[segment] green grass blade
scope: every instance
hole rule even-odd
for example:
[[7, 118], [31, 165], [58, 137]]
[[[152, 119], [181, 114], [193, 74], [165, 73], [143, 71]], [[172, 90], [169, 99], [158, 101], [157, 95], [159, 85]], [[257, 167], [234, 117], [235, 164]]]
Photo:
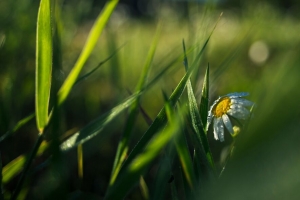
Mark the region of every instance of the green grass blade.
[[[105, 199], [109, 200], [111, 199], [116, 200], [125, 198], [126, 195], [129, 191], [137, 182], [139, 178], [145, 171], [153, 160], [158, 154], [163, 147], [175, 136], [180, 128], [180, 122], [178, 118], [174, 119], [174, 123], [170, 124], [167, 128], [159, 132], [140, 153], [133, 161], [130, 165], [128, 165], [124, 171], [112, 186], [108, 191], [106, 195]], [[172, 106], [169, 106], [166, 108], [170, 107]]]
[[[123, 162], [126, 157], [128, 150], [128, 144], [134, 125], [139, 109], [139, 104], [140, 96], [138, 96], [132, 104], [129, 109], [129, 114], [123, 134], [118, 146], [111, 177], [110, 184], [111, 186], [115, 180], [118, 174], [120, 169]], [[136, 93], [140, 92], [145, 85], [150, 69], [152, 62], [156, 49], [158, 42], [159, 37], [161, 30], [161, 25], [159, 24], [153, 41], [147, 56], [145, 64], [138, 84], [135, 90]]]
[[97, 118], [91, 122], [86, 126], [78, 132], [73, 135], [68, 139], [61, 144], [61, 150], [66, 151], [79, 145], [80, 144], [82, 144], [96, 136], [99, 132], [100, 133], [103, 128], [108, 124], [117, 116], [132, 104], [135, 100], [141, 93], [137, 93], [139, 94], [134, 94], [132, 95], [121, 103], [113, 108], [111, 110]]
[[[137, 144], [129, 155], [122, 168], [124, 167], [125, 168], [143, 148], [149, 141], [155, 133], [165, 126], [166, 122], [166, 117], [165, 108], [163, 107], [149, 128], [144, 134], [141, 139]], [[171, 106], [175, 106], [175, 105], [181, 96], [191, 75], [193, 72], [198, 66], [197, 64], [200, 59], [201, 56], [208, 43], [213, 32], [216, 26], [215, 26], [211, 33], [207, 39], [199, 52], [197, 56], [197, 58], [181, 80], [171, 95], [169, 99]], [[183, 56], [182, 59], [184, 58]]]
[[61, 105], [66, 99], [69, 94], [71, 89], [76, 81], [85, 63], [92, 52], [103, 30], [113, 11], [118, 3], [118, 0], [112, 0], [107, 2], [103, 10], [98, 17], [94, 25], [91, 30], [87, 40], [79, 57], [72, 70], [60, 89], [58, 93], [58, 105]]
[[209, 108], [209, 64], [208, 64], [205, 75], [203, 85], [201, 97], [200, 106], [200, 114], [203, 128], [204, 127], [206, 127], [207, 119]]
[[193, 167], [193, 163], [189, 152], [187, 144], [186, 139], [184, 136], [184, 131], [181, 131], [181, 132], [175, 140], [176, 152], [177, 150], [178, 155], [182, 168], [184, 174], [187, 181], [189, 185], [190, 189], [194, 189], [194, 187], [196, 183], [196, 178]]
[[52, 62], [52, 42], [51, 21], [51, 17], [50, 0], [41, 0], [39, 9], [38, 13], [37, 26], [36, 51], [36, 96], [35, 94], [36, 100], [36, 113], [37, 127], [40, 133], [42, 133], [44, 128], [48, 122], [48, 115], [50, 92], [51, 84]]
[[[195, 153], [201, 157], [199, 158], [197, 155], [196, 159], [200, 159], [201, 160], [197, 161], [204, 164], [206, 169], [209, 173], [214, 167], [214, 165], [212, 155], [209, 146], [207, 138], [205, 133], [204, 128], [202, 125], [200, 114], [197, 105], [196, 99], [193, 92], [192, 85], [190, 80], [188, 80], [187, 83], [187, 88], [189, 105], [190, 117], [193, 129], [196, 135], [195, 139], [196, 138], [197, 140], [195, 141], [196, 145], [196, 151], [200, 151]], [[188, 62], [185, 51], [185, 45], [183, 40], [183, 49], [185, 54], [184, 65], [185, 63], [185, 68], [188, 69]]]
[[33, 113], [29, 115], [22, 119], [18, 122], [17, 123], [13, 128], [0, 137], [0, 143], [10, 136], [11, 136], [18, 130], [29, 122], [35, 117], [35, 113]]

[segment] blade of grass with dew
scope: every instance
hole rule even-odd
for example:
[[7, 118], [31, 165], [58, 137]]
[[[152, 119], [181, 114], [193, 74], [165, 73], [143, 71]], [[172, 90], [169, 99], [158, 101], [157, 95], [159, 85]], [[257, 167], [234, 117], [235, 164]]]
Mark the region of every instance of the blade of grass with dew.
[[121, 103], [113, 108], [109, 111], [97, 118], [91, 122], [78, 132], [74, 134], [69, 138], [62, 143], [61, 146], [61, 150], [66, 151], [71, 149], [79, 145], [80, 144], [82, 144], [96, 136], [99, 132], [100, 133], [103, 128], [108, 124], [117, 116], [133, 103], [137, 97], [138, 96], [143, 92], [139, 92], [141, 93], [131, 95], [130, 97], [126, 99]]
[[7, 138], [11, 136], [18, 130], [28, 123], [29, 122], [35, 117], [35, 113], [33, 113], [29, 115], [17, 122], [17, 123], [12, 129], [8, 131], [3, 135], [0, 138], [0, 143], [6, 139]]
[[[134, 148], [129, 155], [127, 159], [126, 159], [122, 168], [128, 165], [133, 159], [143, 148], [157, 131], [163, 127], [166, 123], [166, 119], [165, 108], [162, 108], [161, 110], [153, 122], [153, 123], [149, 128], [144, 134], [141, 139]], [[217, 20], [217, 22], [198, 54], [197, 57], [192, 65], [188, 70], [169, 98], [171, 106], [174, 106], [180, 97], [184, 90], [187, 82], [195, 69], [198, 65], [197, 64], [207, 45], [215, 29], [218, 22]]]
[[[196, 152], [197, 150], [196, 155], [199, 155], [195, 158], [197, 159], [201, 159], [197, 162], [203, 163], [205, 167], [207, 172], [210, 172], [214, 170], [214, 165], [212, 155], [209, 146], [207, 138], [205, 133], [202, 124], [199, 111], [197, 105], [196, 98], [195, 98], [190, 79], [187, 82], [187, 87], [189, 106], [190, 116], [193, 129], [196, 135]], [[184, 64], [186, 69], [187, 71], [188, 69], [188, 62], [187, 58], [185, 54]], [[184, 53], [186, 52], [184, 40], [183, 41], [183, 47]]]
[[112, 0], [107, 2], [103, 10], [98, 17], [90, 32], [87, 40], [79, 57], [70, 73], [60, 89], [58, 93], [58, 105], [60, 105], [65, 101], [77, 79], [85, 63], [92, 52], [101, 34], [111, 15], [115, 8], [118, 3], [118, 0]]
[[[20, 173], [23, 168], [26, 161], [29, 156], [29, 154], [25, 155], [22, 155], [13, 160], [7, 164], [3, 167], [3, 184], [6, 184], [10, 182], [14, 177]], [[38, 156], [42, 155], [44, 152], [49, 146], [49, 144], [48, 143], [44, 141], [39, 148], [37, 155]]]
[[51, 21], [51, 17], [50, 0], [41, 0], [39, 9], [38, 13], [37, 26], [36, 49], [36, 85], [35, 90], [36, 114], [37, 126], [39, 133], [43, 133], [43, 129], [44, 129], [48, 122], [48, 114], [50, 94], [51, 84], [52, 62], [52, 40]]
[[[122, 164], [126, 157], [128, 150], [128, 143], [130, 139], [133, 128], [138, 114], [139, 108], [139, 106], [140, 96], [138, 96], [129, 108], [129, 114], [122, 137], [118, 145], [117, 152], [116, 154], [111, 176], [110, 185], [114, 182], [120, 170]], [[147, 80], [152, 62], [156, 49], [161, 30], [161, 24], [159, 24], [148, 54], [141, 76], [135, 90], [136, 93], [140, 92], [145, 85], [145, 84]]]
[[[175, 116], [171, 116], [175, 120], [169, 120], [173, 122], [163, 130], [158, 133], [149, 143], [144, 149], [126, 168], [120, 176], [113, 185], [109, 188], [105, 197], [106, 200], [110, 200], [111, 199], [116, 200], [125, 198], [126, 195], [130, 190], [137, 182], [139, 178], [145, 171], [149, 165], [159, 153], [162, 148], [176, 135], [180, 127], [181, 123], [178, 118], [175, 118]], [[169, 102], [166, 102], [166, 109], [168, 114], [171, 106], [171, 105], [168, 106]]]
[[[209, 108], [209, 63], [208, 65], [205, 74], [202, 90], [200, 105], [200, 114], [203, 128], [204, 127], [206, 127], [207, 119]], [[206, 131], [205, 132], [207, 135]]]

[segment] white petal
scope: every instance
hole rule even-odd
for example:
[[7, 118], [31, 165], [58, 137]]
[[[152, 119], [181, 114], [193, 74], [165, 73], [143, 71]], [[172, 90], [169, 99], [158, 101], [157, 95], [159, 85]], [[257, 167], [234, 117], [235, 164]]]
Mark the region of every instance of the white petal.
[[220, 140], [222, 143], [224, 140], [224, 126], [222, 120], [222, 118], [215, 118], [214, 121], [214, 137], [216, 140]]
[[236, 118], [241, 119], [247, 119], [249, 117], [250, 113], [251, 112], [246, 109], [247, 108], [241, 107], [237, 107], [233, 109], [234, 108], [232, 108], [227, 111], [227, 115], [228, 114]]
[[252, 106], [254, 103], [248, 100], [240, 98], [234, 98], [236, 99], [231, 99], [231, 103], [235, 104], [239, 104], [245, 106]]
[[235, 92], [236, 93], [231, 93], [224, 96], [227, 96], [231, 98], [238, 98], [246, 96], [250, 95], [249, 94], [248, 92], [239, 92], [241, 93]]
[[206, 131], [208, 131], [208, 129], [214, 117], [215, 116], [208, 116], [206, 125], [205, 129], [206, 127]]
[[222, 116], [223, 122], [225, 125], [228, 131], [232, 134], [234, 133], [234, 131], [231, 123], [229, 117], [225, 114]]

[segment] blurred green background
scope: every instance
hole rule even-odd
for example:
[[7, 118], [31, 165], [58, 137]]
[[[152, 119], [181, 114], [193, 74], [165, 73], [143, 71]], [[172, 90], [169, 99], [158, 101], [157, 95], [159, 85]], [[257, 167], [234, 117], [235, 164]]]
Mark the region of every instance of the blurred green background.
[[[235, 153], [219, 182], [207, 187], [206, 199], [300, 199], [300, 155], [300, 108], [299, 104], [300, 92], [300, 1], [239, 1], [235, 0], [221, 1], [129, 1], [120, 1], [92, 55], [86, 64], [82, 73], [87, 73], [99, 63], [117, 50], [117, 53], [94, 74], [76, 86], [65, 104], [62, 114], [62, 133], [72, 133], [112, 107], [129, 95], [128, 90], [133, 91], [136, 85], [146, 58], [158, 21], [162, 19], [163, 29], [155, 56], [150, 79], [169, 61], [182, 53], [181, 40], [185, 39], [188, 47], [203, 43], [216, 22], [222, 11], [223, 15], [207, 47], [198, 72], [194, 78], [195, 93], [200, 94], [206, 66], [209, 61], [211, 69], [210, 76], [210, 102], [212, 103], [217, 97], [228, 93], [245, 91], [250, 92], [249, 99], [256, 103], [254, 114], [247, 131], [242, 133], [237, 140]], [[39, 1], [25, 0], [1, 0], [0, 5], [0, 136], [10, 129], [21, 119], [34, 112], [35, 57], [36, 21]], [[61, 50], [62, 66], [53, 66], [53, 78], [59, 87], [68, 74], [83, 46], [93, 22], [103, 6], [103, 1], [74, 0], [63, 2], [61, 8], [61, 21], [62, 46]], [[105, 130], [114, 134], [99, 145], [97, 138], [84, 145], [85, 161], [83, 190], [101, 195], [105, 192], [119, 137], [123, 130], [126, 113]], [[170, 94], [184, 74], [182, 63], [177, 63], [173, 70], [165, 75], [156, 85], [142, 97], [142, 106], [153, 120], [163, 105], [161, 89]], [[37, 135], [35, 122], [34, 120], [0, 145], [3, 165], [31, 149]], [[222, 155], [226, 154], [226, 147], [233, 141], [227, 134], [225, 143], [214, 141], [211, 132], [209, 138], [213, 154], [219, 169], [221, 169]], [[71, 181], [76, 179], [76, 151], [68, 153], [66, 159], [69, 172], [68, 190], [73, 192], [79, 183]], [[148, 126], [140, 116], [135, 129], [135, 143]], [[38, 179], [33, 184], [32, 194], [36, 199], [42, 193], [38, 191], [48, 183]], [[54, 87], [53, 94], [57, 91]]]

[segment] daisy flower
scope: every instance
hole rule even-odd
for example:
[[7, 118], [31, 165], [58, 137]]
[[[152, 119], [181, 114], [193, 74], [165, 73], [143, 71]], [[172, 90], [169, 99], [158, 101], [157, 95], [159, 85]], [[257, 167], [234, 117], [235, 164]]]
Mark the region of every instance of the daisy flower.
[[208, 130], [209, 126], [213, 120], [213, 127], [214, 137], [216, 140], [220, 140], [222, 143], [224, 140], [224, 125], [231, 134], [234, 134], [234, 130], [231, 122], [229, 116], [231, 116], [238, 119], [242, 119], [244, 120], [248, 118], [250, 114], [250, 111], [244, 107], [252, 106], [253, 102], [240, 97], [248, 96], [249, 94], [250, 93], [243, 92], [241, 93], [231, 93], [224, 96], [219, 97], [213, 104], [210, 109], [208, 114], [206, 130]]

